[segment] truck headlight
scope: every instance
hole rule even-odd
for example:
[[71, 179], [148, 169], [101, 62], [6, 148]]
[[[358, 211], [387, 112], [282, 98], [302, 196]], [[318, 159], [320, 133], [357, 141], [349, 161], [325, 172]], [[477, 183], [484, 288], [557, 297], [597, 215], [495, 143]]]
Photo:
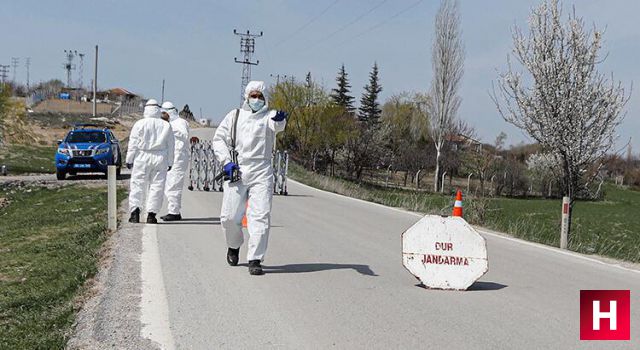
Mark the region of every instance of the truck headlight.
[[97, 149], [96, 151], [96, 155], [104, 154], [105, 153], [109, 152], [110, 149], [108, 148], [100, 148], [102, 149]]
[[59, 150], [58, 148], [58, 153], [68, 156], [71, 156], [71, 151], [69, 149], [61, 148]]

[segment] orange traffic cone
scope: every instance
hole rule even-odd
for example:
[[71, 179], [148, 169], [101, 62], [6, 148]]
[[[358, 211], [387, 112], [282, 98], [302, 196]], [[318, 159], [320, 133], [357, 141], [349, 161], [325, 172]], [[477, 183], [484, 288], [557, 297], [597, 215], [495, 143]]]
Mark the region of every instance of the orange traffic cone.
[[242, 226], [243, 228], [247, 228], [247, 219], [246, 212], [248, 209], [248, 202], [247, 200], [245, 214], [243, 217], [242, 222]]
[[453, 209], [452, 216], [457, 217], [463, 217], [462, 200], [462, 194], [461, 190], [458, 189], [456, 194], [456, 198], [455, 203]]

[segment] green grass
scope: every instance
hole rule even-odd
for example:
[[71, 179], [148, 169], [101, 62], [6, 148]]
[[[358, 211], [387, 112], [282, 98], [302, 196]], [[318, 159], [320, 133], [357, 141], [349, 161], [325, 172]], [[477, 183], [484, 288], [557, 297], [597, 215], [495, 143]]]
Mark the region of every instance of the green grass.
[[[575, 251], [588, 254], [596, 254], [640, 263], [640, 192], [626, 190], [613, 185], [606, 185], [605, 190], [605, 201], [577, 201], [573, 210], [572, 234], [570, 248]], [[492, 200], [492, 210], [489, 210], [485, 226], [525, 239], [554, 246], [559, 246], [560, 215], [561, 200], [529, 199], [515, 199], [500, 198]]]
[[10, 174], [41, 173], [55, 173], [55, 159], [56, 147], [52, 146], [20, 145], [9, 145], [0, 149], [0, 165], [7, 165]]
[[[634, 262], [640, 262], [640, 192], [622, 189], [608, 184], [605, 188], [605, 201], [578, 201], [575, 205], [573, 212], [572, 235], [570, 249], [581, 253], [596, 254]], [[553, 246], [559, 246], [560, 215], [561, 200], [497, 198], [486, 199], [467, 197], [464, 200], [464, 214], [467, 221], [524, 239]], [[366, 184], [359, 184], [343, 179], [327, 177], [310, 172], [296, 164], [290, 163], [289, 174], [293, 179], [314, 187], [360, 199], [428, 214], [451, 214], [453, 196], [405, 190], [392, 189]]]
[[[76, 311], [76, 299], [82, 292], [85, 281], [97, 272], [100, 247], [106, 239], [106, 189], [77, 186], [68, 186], [56, 189], [36, 188], [19, 189], [14, 193], [0, 192], [0, 196], [8, 197], [11, 203], [0, 210], [0, 349], [63, 349], [69, 335]], [[124, 197], [124, 191], [119, 191], [119, 197]]]

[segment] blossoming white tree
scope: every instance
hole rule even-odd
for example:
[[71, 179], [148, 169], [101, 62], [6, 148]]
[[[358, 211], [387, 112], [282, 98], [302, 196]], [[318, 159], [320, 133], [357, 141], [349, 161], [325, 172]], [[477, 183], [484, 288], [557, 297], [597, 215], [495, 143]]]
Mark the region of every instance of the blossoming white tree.
[[597, 29], [587, 29], [583, 19], [576, 16], [574, 9], [564, 24], [559, 0], [546, 0], [533, 10], [529, 20], [529, 32], [525, 34], [516, 26], [513, 31], [513, 55], [528, 75], [515, 70], [509, 59], [508, 70], [500, 75], [492, 96], [499, 112], [506, 121], [524, 130], [547, 150], [560, 160], [562, 171], [561, 185], [564, 195], [570, 198], [570, 218], [575, 198], [585, 189], [593, 178], [589, 170], [598, 167], [604, 155], [611, 150], [617, 137], [615, 130], [622, 120], [624, 107], [628, 99], [622, 84], [609, 79], [596, 69], [603, 59], [599, 54], [603, 32]]
[[526, 162], [527, 167], [531, 181], [536, 187], [543, 195], [547, 192], [547, 196], [551, 196], [551, 187], [550, 185], [554, 178], [560, 173], [559, 169], [561, 168], [557, 159], [552, 153], [535, 153], [530, 155]]

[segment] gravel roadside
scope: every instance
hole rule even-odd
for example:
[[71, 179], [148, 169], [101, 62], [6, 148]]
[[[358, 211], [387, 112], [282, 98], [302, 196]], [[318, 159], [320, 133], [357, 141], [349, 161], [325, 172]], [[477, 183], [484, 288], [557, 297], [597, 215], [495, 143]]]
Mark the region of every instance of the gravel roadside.
[[105, 245], [99, 273], [89, 284], [89, 289], [85, 294], [88, 300], [81, 301], [83, 305], [76, 318], [71, 337], [67, 344], [68, 349], [159, 349], [158, 345], [141, 337], [142, 324], [140, 320], [141, 285], [141, 272], [140, 257], [142, 250], [142, 225], [136, 225], [128, 223], [127, 202], [125, 199], [120, 205], [119, 217], [120, 223], [119, 229], [111, 235]]

